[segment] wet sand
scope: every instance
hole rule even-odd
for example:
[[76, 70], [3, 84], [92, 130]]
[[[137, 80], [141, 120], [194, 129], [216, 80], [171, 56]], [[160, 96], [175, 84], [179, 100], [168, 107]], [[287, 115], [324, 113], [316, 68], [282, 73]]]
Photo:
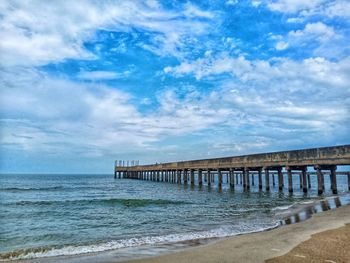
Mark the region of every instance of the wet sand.
[[265, 261], [268, 263], [281, 263], [298, 262], [302, 263], [311, 262], [338, 262], [336, 263], [345, 262], [350, 262], [350, 223], [342, 227], [332, 230], [326, 231], [312, 235], [311, 239], [303, 242], [289, 252], [285, 255]]
[[[268, 262], [347, 262], [343, 260], [350, 258], [349, 252], [350, 250], [350, 227], [344, 224], [350, 224], [350, 206], [346, 206], [313, 215], [311, 219], [295, 224], [287, 225], [273, 230], [257, 233], [238, 236], [219, 241], [215, 243], [190, 249], [172, 254], [134, 260], [125, 261], [131, 263], [149, 262], [150, 263], [166, 262], [170, 263], [201, 262], [263, 262], [271, 258]], [[318, 253], [320, 257], [310, 259]], [[320, 254], [319, 246], [324, 248]], [[285, 257], [275, 258], [287, 254]], [[295, 256], [296, 254], [302, 257]]]

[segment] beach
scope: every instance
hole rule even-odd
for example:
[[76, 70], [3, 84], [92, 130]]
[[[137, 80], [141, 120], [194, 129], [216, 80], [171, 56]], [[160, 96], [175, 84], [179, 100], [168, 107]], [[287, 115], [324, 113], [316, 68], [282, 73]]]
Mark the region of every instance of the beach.
[[[126, 261], [130, 263], [138, 263], [143, 262], [150, 263], [167, 262], [172, 263], [183, 262], [248, 262], [255, 263], [267, 261], [272, 262], [348, 262], [350, 247], [350, 234], [349, 225], [345, 226], [350, 223], [350, 205], [346, 206], [314, 215], [308, 220], [295, 224], [288, 225], [271, 230], [262, 232], [237, 236], [206, 245], [167, 255], [164, 255], [150, 258]], [[316, 259], [311, 258], [312, 253], [308, 253], [312, 248], [317, 249], [318, 245], [322, 243], [328, 236], [332, 241], [330, 246], [322, 246], [322, 256]], [[276, 258], [287, 253], [300, 244], [297, 251], [289, 253], [287, 257], [283, 258]], [[312, 236], [311, 243], [302, 243], [308, 241]], [[338, 235], [342, 238], [337, 239]]]

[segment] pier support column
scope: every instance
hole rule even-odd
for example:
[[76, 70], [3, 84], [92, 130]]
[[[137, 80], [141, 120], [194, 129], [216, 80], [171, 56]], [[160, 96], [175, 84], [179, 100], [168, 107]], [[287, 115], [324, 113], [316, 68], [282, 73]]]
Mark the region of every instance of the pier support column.
[[242, 172], [243, 187], [245, 190], [246, 186], [246, 182], [247, 184], [246, 177], [246, 171], [244, 168]]
[[161, 181], [160, 180], [160, 170], [158, 170], [157, 173], [157, 182]]
[[190, 175], [191, 179], [190, 177], [191, 181], [191, 185], [194, 185], [194, 171], [192, 168], [190, 171]]
[[272, 181], [274, 187], [275, 185], [275, 174], [273, 173], [271, 175], [272, 177]]
[[200, 168], [198, 171], [198, 182], [199, 186], [202, 186], [203, 182], [202, 181], [202, 171]]
[[331, 185], [331, 187], [333, 194], [337, 194], [337, 186], [336, 171], [336, 166], [331, 166], [330, 169]]
[[217, 170], [218, 174], [218, 187], [222, 187], [222, 173], [220, 169]]
[[180, 184], [181, 184], [181, 170], [177, 170], [177, 183]]
[[226, 184], [228, 184], [229, 180], [229, 173], [226, 173]]
[[269, 176], [269, 170], [267, 169], [263, 170], [265, 171], [265, 185], [266, 191], [270, 191], [270, 187]]
[[306, 193], [307, 193], [307, 188], [308, 190], [307, 185], [307, 169], [306, 167], [302, 169], [302, 174], [303, 188], [303, 192]]
[[209, 169], [207, 172], [207, 181], [209, 187], [211, 184], [211, 173]]
[[118, 178], [117, 177], [117, 171], [115, 171], [114, 175], [114, 179]]
[[187, 171], [185, 168], [183, 171], [183, 175], [184, 179], [183, 177], [184, 181], [184, 184], [187, 184], [188, 182], [188, 178]]
[[240, 183], [242, 186], [243, 176], [243, 172], [242, 172], [239, 174], [240, 178]]
[[248, 191], [250, 188], [250, 180], [249, 176], [250, 172], [248, 168], [245, 169], [246, 175], [246, 187]]
[[234, 187], [234, 171], [231, 167], [230, 172], [230, 185], [233, 189]]
[[239, 182], [238, 177], [238, 173], [236, 173], [236, 183], [238, 186]]
[[260, 168], [258, 171], [258, 180], [259, 190], [262, 190], [262, 171]]
[[322, 179], [323, 175], [321, 168], [318, 166], [315, 167], [316, 171], [318, 184], [318, 193], [320, 196], [323, 192], [324, 188], [323, 182], [324, 180]]
[[283, 189], [284, 184], [283, 179], [282, 167], [280, 167], [277, 169], [278, 177], [279, 191], [282, 191]]
[[252, 173], [251, 176], [252, 186], [256, 185], [255, 184], [254, 179], [254, 173]]
[[310, 190], [311, 188], [311, 182], [310, 173], [307, 173], [308, 187]]
[[301, 190], [302, 188], [303, 182], [302, 175], [302, 171], [299, 175], [300, 187]]
[[289, 193], [292, 193], [293, 191], [293, 184], [292, 171], [290, 167], [286, 167], [288, 179], [288, 189]]

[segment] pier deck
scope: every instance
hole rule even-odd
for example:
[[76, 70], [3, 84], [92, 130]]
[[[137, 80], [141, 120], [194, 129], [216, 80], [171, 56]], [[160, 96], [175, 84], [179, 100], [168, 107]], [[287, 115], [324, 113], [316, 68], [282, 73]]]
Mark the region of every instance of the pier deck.
[[[178, 183], [188, 183], [189, 180], [193, 185], [196, 177], [199, 185], [203, 184], [203, 174], [205, 174], [204, 181], [210, 185], [214, 176], [218, 176], [218, 185], [222, 186], [223, 174], [226, 173], [232, 187], [237, 184], [239, 175], [244, 189], [250, 189], [250, 185], [254, 185], [254, 175], [257, 174], [258, 178], [259, 189], [262, 189], [262, 172], [265, 176], [265, 185], [266, 191], [270, 191], [270, 173], [273, 172], [277, 173], [278, 185], [281, 191], [284, 186], [284, 176], [288, 176], [288, 188], [289, 192], [293, 192], [293, 182], [292, 174], [297, 171], [300, 172], [300, 185], [305, 193], [311, 185], [310, 175], [316, 175], [318, 183], [318, 193], [322, 194], [324, 190], [324, 172], [330, 173], [331, 188], [333, 193], [337, 193], [336, 169], [338, 165], [350, 165], [350, 145], [336, 146], [298, 150], [266, 153], [238, 156], [218, 158], [173, 162], [157, 164], [125, 166], [125, 162], [121, 161], [116, 161], [115, 166], [115, 178], [129, 178]], [[348, 185], [350, 191], [350, 173], [346, 173], [348, 177]], [[308, 168], [312, 168], [317, 173], [312, 173], [308, 172]], [[273, 184], [275, 184], [273, 175]], [[252, 178], [250, 182], [250, 174]]]

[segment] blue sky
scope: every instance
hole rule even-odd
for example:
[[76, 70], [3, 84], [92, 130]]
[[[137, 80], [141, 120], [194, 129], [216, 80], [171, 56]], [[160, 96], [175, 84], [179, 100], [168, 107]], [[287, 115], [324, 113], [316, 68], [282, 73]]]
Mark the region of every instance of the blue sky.
[[292, 0], [164, 1], [4, 1], [0, 1], [0, 89], [1, 128], [0, 172], [79, 173], [112, 173], [115, 159], [133, 160], [148, 163], [236, 155], [261, 152], [345, 144], [350, 143], [350, 2], [346, 0]]

